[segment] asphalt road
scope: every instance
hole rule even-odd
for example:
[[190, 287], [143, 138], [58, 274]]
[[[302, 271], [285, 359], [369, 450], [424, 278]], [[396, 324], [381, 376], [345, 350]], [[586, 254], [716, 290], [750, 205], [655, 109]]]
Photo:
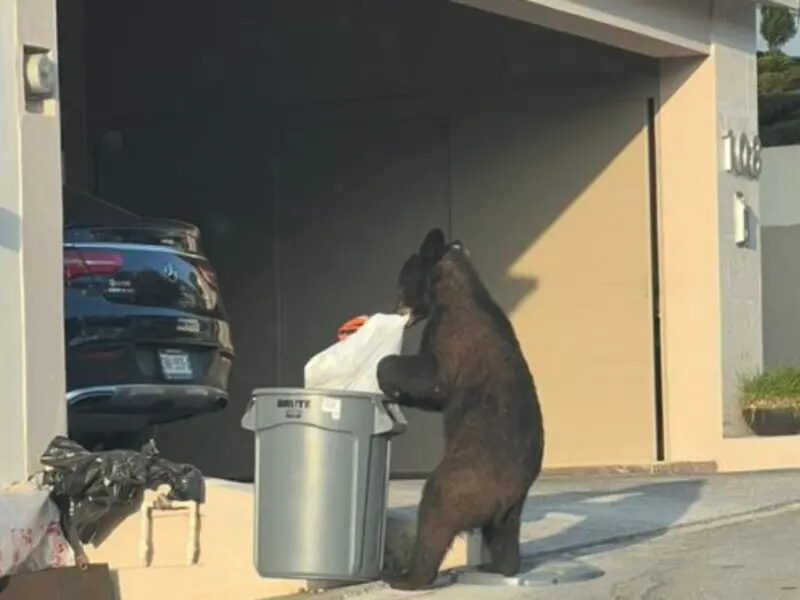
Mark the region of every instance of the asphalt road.
[[[726, 525], [712, 526], [704, 529], [674, 530], [662, 536], [641, 541], [590, 549], [577, 556], [560, 557], [540, 564], [532, 571], [533, 587], [489, 586], [457, 584], [435, 590], [413, 594], [385, 590], [368, 594], [369, 600], [392, 600], [404, 598], [423, 598], [427, 600], [588, 600], [603, 599], [626, 600], [696, 600], [704, 599], [745, 600], [800, 599], [800, 511], [795, 510]], [[574, 581], [555, 585], [549, 583], [553, 576]]]
[[593, 580], [521, 593], [518, 598], [579, 599], [610, 598], [616, 600], [717, 599], [758, 600], [800, 598], [800, 512], [792, 511], [769, 517], [688, 533], [677, 530], [664, 537], [618, 549], [612, 548], [580, 558], [585, 564], [604, 572], [603, 576]]

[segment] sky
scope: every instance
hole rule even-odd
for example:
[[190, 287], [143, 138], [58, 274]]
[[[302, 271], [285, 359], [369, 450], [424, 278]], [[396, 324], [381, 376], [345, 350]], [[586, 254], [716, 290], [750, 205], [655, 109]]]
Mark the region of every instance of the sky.
[[[788, 55], [800, 57], [800, 35], [796, 35], [785, 47], [784, 45], [783, 51]], [[758, 46], [759, 50], [767, 50], [767, 45], [759, 33], [759, 39]], [[760, 30], [760, 15], [758, 15], [759, 27]]]

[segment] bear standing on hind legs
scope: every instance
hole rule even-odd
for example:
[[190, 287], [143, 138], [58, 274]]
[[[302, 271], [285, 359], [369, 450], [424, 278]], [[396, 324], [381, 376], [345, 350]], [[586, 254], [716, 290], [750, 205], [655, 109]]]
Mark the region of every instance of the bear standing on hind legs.
[[417, 536], [409, 570], [401, 579], [390, 581], [394, 588], [417, 589], [433, 584], [442, 561], [456, 534], [480, 526], [492, 560], [486, 569], [507, 576], [517, 574], [520, 562], [519, 538], [522, 509], [531, 485], [540, 473], [544, 447], [542, 417], [534, 382], [509, 320], [488, 293], [460, 243], [447, 244], [441, 229], [429, 232], [418, 253], [411, 256], [402, 267], [399, 279], [399, 310], [410, 314], [409, 325], [428, 317], [418, 355], [388, 356], [378, 366], [378, 381], [384, 393], [402, 405], [444, 413], [445, 455], [425, 484], [419, 511]]

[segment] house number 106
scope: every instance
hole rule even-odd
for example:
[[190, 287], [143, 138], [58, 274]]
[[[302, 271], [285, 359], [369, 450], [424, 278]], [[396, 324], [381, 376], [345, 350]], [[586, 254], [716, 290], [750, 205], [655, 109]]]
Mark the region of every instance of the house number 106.
[[750, 138], [744, 133], [737, 136], [733, 131], [727, 131], [723, 139], [725, 144], [724, 152], [725, 170], [743, 176], [759, 179], [762, 168], [762, 145], [758, 134]]

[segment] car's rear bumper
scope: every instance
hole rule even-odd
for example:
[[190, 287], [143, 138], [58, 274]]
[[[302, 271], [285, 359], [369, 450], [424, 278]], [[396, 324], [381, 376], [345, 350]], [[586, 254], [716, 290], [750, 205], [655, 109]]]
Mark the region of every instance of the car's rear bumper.
[[228, 392], [216, 387], [192, 384], [133, 384], [89, 387], [70, 390], [66, 395], [71, 430], [99, 432], [135, 430], [147, 425], [161, 424], [224, 409], [228, 401]]

